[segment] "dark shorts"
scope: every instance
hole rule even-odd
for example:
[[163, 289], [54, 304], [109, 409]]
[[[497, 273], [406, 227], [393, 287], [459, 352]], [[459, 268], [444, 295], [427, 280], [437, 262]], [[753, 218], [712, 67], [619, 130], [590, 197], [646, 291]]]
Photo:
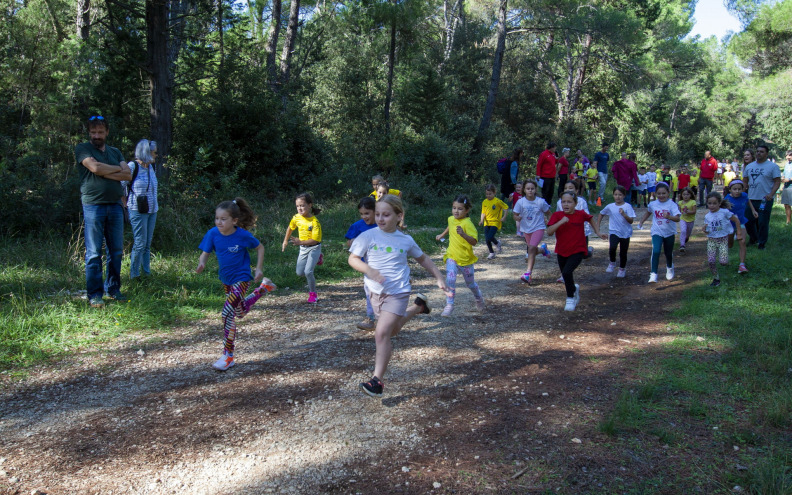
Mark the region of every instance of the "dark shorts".
[[597, 186], [597, 183], [595, 182], [587, 182], [589, 191], [590, 190], [596, 190]]

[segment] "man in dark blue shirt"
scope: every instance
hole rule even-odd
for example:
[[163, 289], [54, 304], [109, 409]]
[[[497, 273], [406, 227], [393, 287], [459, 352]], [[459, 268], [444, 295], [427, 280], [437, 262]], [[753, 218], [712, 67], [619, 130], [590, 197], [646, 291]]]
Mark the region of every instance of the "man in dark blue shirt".
[[604, 196], [608, 175], [608, 162], [610, 159], [608, 152], [609, 146], [607, 143], [603, 143], [601, 151], [597, 152], [594, 156], [594, 161], [596, 164], [598, 174], [599, 182], [598, 198], [601, 202]]

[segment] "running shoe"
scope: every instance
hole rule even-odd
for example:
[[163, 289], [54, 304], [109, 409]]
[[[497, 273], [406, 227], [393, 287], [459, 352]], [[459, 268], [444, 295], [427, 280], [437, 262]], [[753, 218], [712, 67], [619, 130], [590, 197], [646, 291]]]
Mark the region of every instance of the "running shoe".
[[318, 299], [317, 293], [315, 292], [309, 292], [309, 296], [307, 300], [307, 303], [313, 304], [317, 303]]
[[531, 274], [530, 272], [526, 272], [523, 276], [520, 277], [520, 280], [525, 283], [528, 284], [530, 284], [531, 280]]
[[720, 284], [720, 280], [716, 278], [711, 282], [710, 286], [713, 287], [718, 287]]
[[564, 283], [564, 281], [563, 276], [561, 276], [555, 281], [558, 283]]
[[482, 312], [484, 311], [486, 306], [483, 298], [479, 299], [475, 299], [475, 303], [477, 311]]
[[212, 365], [214, 369], [220, 371], [224, 371], [234, 366], [235, 364], [234, 356], [230, 356], [224, 351], [222, 356]]
[[502, 245], [500, 241], [498, 239], [497, 244], [497, 254], [502, 254]]
[[441, 314], [441, 316], [446, 317], [447, 317], [451, 316], [454, 306], [453, 304], [446, 304], [445, 308]]
[[120, 292], [117, 292], [114, 294], [109, 295], [109, 297], [117, 302], [121, 303], [125, 303], [129, 302], [129, 299]]
[[675, 274], [674, 268], [673, 266], [671, 267], [667, 267], [666, 275], [666, 279], [670, 281], [671, 280], [673, 279]]
[[748, 270], [745, 264], [743, 263], [741, 263], [738, 268], [738, 274], [743, 274], [748, 273]]
[[104, 308], [105, 304], [101, 296], [99, 296], [91, 298], [89, 303], [92, 308]]
[[579, 288], [580, 288], [579, 284], [575, 284], [575, 292], [574, 297], [575, 301], [575, 305], [576, 307], [580, 300], [580, 295]]
[[626, 269], [622, 268], [620, 268], [618, 269], [617, 278], [625, 278], [626, 274]]
[[493, 253], [489, 253], [488, 257], [487, 255], [487, 260], [491, 260], [495, 258], [495, 256], [496, 256], [494, 252]]
[[370, 381], [359, 384], [359, 387], [362, 392], [372, 397], [381, 397], [383, 393], [383, 383], [375, 375]]
[[567, 297], [564, 309], [564, 311], [574, 311], [576, 307], [575, 297]]
[[432, 311], [428, 303], [428, 297], [421, 293], [417, 293], [414, 302], [414, 304], [422, 308], [419, 314], [428, 314]]
[[681, 254], [683, 254], [687, 251], [686, 250], [685, 246], [681, 246], [679, 250]]
[[539, 248], [539, 252], [545, 257], [549, 258], [552, 255], [547, 247], [546, 243], [542, 243]]
[[594, 248], [590, 246], [588, 248], [588, 256], [586, 257], [591, 258], [593, 256]]
[[612, 273], [614, 270], [616, 266], [616, 263], [614, 262], [609, 262], [609, 264], [607, 268], [606, 269], [606, 273]]
[[367, 317], [356, 325], [358, 329], [370, 331], [375, 329], [375, 325], [373, 320], [371, 318]]
[[652, 272], [650, 275], [648, 283], [657, 283], [658, 276], [657, 273]]

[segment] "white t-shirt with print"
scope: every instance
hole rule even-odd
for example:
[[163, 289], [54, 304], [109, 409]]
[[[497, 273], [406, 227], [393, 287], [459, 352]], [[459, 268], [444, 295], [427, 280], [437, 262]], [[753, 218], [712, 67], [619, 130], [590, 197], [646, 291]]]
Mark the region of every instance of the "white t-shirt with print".
[[663, 213], [669, 213], [670, 216], [676, 216], [681, 214], [677, 204], [668, 199], [662, 203], [658, 200], [651, 201], [648, 205], [647, 209], [652, 215], [651, 235], [658, 235], [662, 237], [667, 237], [675, 235], [677, 230], [677, 223], [663, 217]]
[[525, 197], [521, 197], [514, 206], [513, 212], [517, 214], [521, 217], [520, 224], [520, 232], [527, 233], [531, 233], [540, 230], [545, 229], [546, 225], [544, 213], [549, 211], [550, 207], [544, 199], [538, 197], [531, 201]]
[[719, 210], [714, 213], [710, 211], [705, 216], [705, 220], [708, 238], [722, 238], [734, 232], [730, 219], [734, 214], [730, 211], [721, 207]]
[[407, 261], [408, 256], [416, 258], [422, 256], [423, 252], [415, 242], [412, 237], [398, 230], [392, 233], [386, 233], [378, 227], [362, 233], [354, 240], [349, 250], [353, 254], [367, 259], [367, 264], [373, 268], [377, 269], [386, 281], [382, 284], [364, 276], [365, 285], [372, 293], [392, 295], [411, 292], [409, 265]]
[[626, 215], [634, 219], [636, 215], [632, 206], [628, 203], [624, 203], [620, 206], [615, 203], [611, 203], [605, 207], [600, 211], [600, 214], [609, 216], [609, 233], [615, 235], [620, 238], [631, 238], [633, 231], [632, 224], [628, 223], [619, 212], [619, 209], [622, 208]]

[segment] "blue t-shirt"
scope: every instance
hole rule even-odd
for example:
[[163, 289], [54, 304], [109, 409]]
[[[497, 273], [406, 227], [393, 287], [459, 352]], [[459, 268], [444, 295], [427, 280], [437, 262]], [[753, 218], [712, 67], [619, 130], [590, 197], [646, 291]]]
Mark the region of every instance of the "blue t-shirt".
[[258, 247], [260, 243], [251, 233], [239, 227], [231, 234], [227, 236], [220, 233], [218, 229], [214, 227], [206, 233], [199, 246], [202, 251], [209, 253], [215, 250], [219, 266], [219, 278], [223, 284], [230, 285], [239, 282], [248, 281], [254, 278], [251, 273], [251, 262], [248, 250]]
[[608, 162], [610, 158], [608, 153], [606, 153], [599, 151], [594, 156], [594, 160], [597, 165], [597, 171], [601, 173], [608, 173]]
[[361, 219], [351, 225], [345, 235], [345, 238], [351, 240], [356, 238], [362, 233], [366, 231], [377, 227], [376, 222], [370, 225], [365, 223], [364, 219]]
[[733, 197], [730, 193], [726, 198], [733, 206], [728, 210], [738, 217], [741, 225], [745, 225], [747, 222], [746, 212], [746, 208], [748, 208], [748, 203], [749, 199], [747, 193], [743, 192], [738, 198]]

